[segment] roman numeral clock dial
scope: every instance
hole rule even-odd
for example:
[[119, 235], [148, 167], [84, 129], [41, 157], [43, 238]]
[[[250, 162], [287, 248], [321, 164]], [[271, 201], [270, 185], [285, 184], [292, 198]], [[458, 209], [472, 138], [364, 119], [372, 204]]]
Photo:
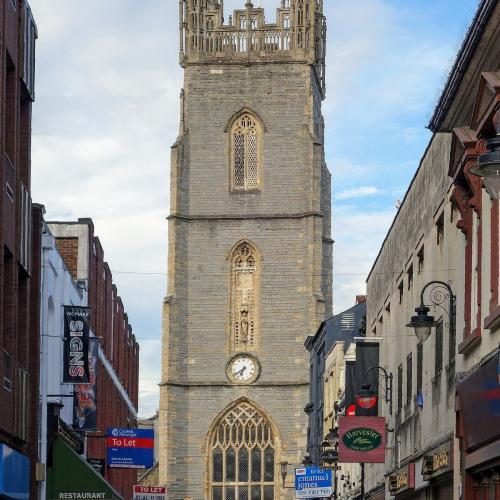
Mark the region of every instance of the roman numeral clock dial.
[[247, 354], [242, 354], [234, 357], [228, 363], [226, 371], [228, 377], [233, 383], [240, 384], [249, 384], [254, 382], [259, 375], [260, 371], [259, 363], [255, 357]]

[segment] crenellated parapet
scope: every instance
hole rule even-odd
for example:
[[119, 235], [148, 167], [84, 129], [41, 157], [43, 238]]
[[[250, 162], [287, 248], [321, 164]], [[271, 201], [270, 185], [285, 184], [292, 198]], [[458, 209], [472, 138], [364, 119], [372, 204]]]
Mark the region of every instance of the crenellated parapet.
[[226, 20], [224, 16], [223, 0], [179, 0], [180, 30], [180, 64], [184, 67], [190, 64], [211, 63], [226, 64], [248, 62], [275, 62], [279, 61], [308, 63], [313, 67], [324, 95], [325, 85], [326, 22], [323, 12], [323, 0], [280, 0], [281, 4], [276, 11], [276, 23], [267, 23], [264, 8], [255, 7], [251, 1], [247, 1], [244, 8], [235, 10]]

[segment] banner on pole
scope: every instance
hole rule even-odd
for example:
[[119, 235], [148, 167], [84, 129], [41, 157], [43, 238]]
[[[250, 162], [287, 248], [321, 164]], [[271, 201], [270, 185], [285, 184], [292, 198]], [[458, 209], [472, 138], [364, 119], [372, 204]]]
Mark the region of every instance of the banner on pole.
[[72, 384], [90, 384], [90, 375], [88, 359], [89, 353], [90, 312], [88, 307], [64, 306], [64, 360], [63, 383]]
[[98, 339], [94, 337], [90, 337], [90, 344], [89, 348], [88, 361], [90, 377], [90, 384], [75, 384], [74, 389], [75, 394], [74, 401], [74, 407], [73, 424], [76, 429], [81, 430], [93, 430], [97, 429], [97, 371], [99, 344]]

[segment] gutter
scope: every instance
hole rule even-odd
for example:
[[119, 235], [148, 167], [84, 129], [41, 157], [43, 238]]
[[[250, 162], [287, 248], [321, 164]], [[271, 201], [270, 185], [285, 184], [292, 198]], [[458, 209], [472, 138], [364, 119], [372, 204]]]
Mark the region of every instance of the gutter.
[[434, 133], [440, 131], [442, 125], [451, 104], [457, 92], [459, 86], [480, 41], [493, 10], [496, 6], [499, 0], [482, 0], [479, 6], [459, 51], [440, 98], [437, 104], [432, 117], [427, 127]]

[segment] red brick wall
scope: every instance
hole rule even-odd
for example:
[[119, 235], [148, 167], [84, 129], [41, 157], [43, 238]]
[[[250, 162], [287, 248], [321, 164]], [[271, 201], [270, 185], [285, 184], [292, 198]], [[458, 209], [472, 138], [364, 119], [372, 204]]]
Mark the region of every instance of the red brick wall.
[[[40, 262], [40, 226], [38, 222], [42, 211], [38, 208], [33, 211], [32, 260], [32, 272], [30, 276], [21, 265], [20, 245], [21, 237], [21, 183], [29, 190], [31, 174], [31, 113], [32, 105], [21, 77], [22, 71], [20, 52], [21, 38], [23, 0], [17, 0], [15, 9], [11, 1], [3, 1], [0, 6], [0, 218], [0, 441], [22, 453], [31, 456], [32, 490], [29, 498], [34, 498], [34, 475], [37, 452], [39, 341], [39, 284]], [[27, 395], [31, 407], [27, 441], [19, 438], [19, 417], [15, 404], [20, 395], [17, 391], [16, 374], [19, 367], [29, 373], [30, 391]], [[8, 352], [10, 369], [8, 375], [12, 383], [12, 391], [5, 390], [3, 377], [7, 375], [4, 352]], [[14, 201], [7, 195], [6, 184], [8, 180]]]
[[78, 237], [68, 237], [66, 238], [60, 237], [56, 239], [56, 243], [57, 247], [66, 266], [75, 280], [77, 279], [78, 257]]

